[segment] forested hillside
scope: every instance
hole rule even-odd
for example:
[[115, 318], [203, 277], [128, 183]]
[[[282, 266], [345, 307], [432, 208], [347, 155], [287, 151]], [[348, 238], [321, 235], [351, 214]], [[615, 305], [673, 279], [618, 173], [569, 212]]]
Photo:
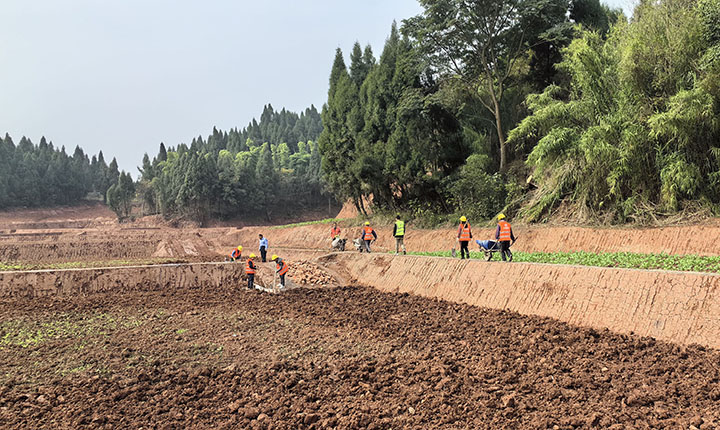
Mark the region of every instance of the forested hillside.
[[7, 133], [0, 141], [0, 208], [19, 207], [37, 207], [78, 203], [91, 192], [97, 192], [104, 197], [107, 190], [117, 182], [121, 174], [114, 158], [108, 166], [102, 152], [90, 159], [81, 148], [76, 147], [71, 157], [67, 154], [64, 147], [57, 149], [43, 137], [38, 144], [23, 136], [17, 145]]
[[319, 140], [327, 184], [340, 199], [353, 199], [361, 210], [365, 198], [382, 210], [404, 210], [417, 217], [443, 219], [437, 215], [463, 213], [476, 218], [489, 218], [503, 209], [530, 221], [544, 221], [560, 212], [581, 221], [608, 222], [643, 221], [685, 210], [707, 208], [717, 213], [720, 200], [720, 151], [718, 128], [720, 5], [719, 0], [642, 0], [630, 19], [596, 0], [470, 0], [420, 0], [424, 13], [393, 26], [380, 57], [376, 61], [370, 47], [353, 46], [348, 67], [339, 48], [330, 74], [328, 100], [322, 112], [324, 128]]
[[[271, 221], [274, 213], [286, 214], [305, 210], [327, 204], [330, 197], [324, 190], [321, 175], [321, 155], [314, 141], [322, 129], [319, 113], [313, 106], [300, 115], [284, 110], [277, 112], [269, 104], [264, 110], [259, 123], [254, 119], [246, 129], [223, 131], [215, 129], [207, 138], [199, 137], [193, 139], [189, 145], [183, 144], [168, 148], [161, 143], [159, 153], [152, 159], [145, 153], [140, 171], [142, 175], [136, 188], [145, 213], [160, 213], [167, 217], [180, 217], [193, 219], [203, 222], [212, 217], [235, 218], [242, 216], [262, 216]], [[118, 216], [128, 215], [121, 211]]]

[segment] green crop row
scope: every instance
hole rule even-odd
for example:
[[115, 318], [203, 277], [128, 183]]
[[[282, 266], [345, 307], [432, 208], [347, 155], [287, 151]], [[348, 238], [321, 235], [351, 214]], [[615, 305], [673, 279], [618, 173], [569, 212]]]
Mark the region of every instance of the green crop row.
[[[682, 271], [711, 272], [720, 272], [720, 256], [675, 255], [663, 254], [613, 253], [567, 252], [546, 253], [540, 252], [533, 253], [519, 252], [513, 252], [513, 262], [527, 262], [551, 264], [561, 264], [604, 267]], [[438, 252], [412, 252], [409, 254], [418, 255], [448, 257], [452, 256], [449, 251], [440, 251]], [[471, 253], [471, 259], [484, 259], [484, 253], [475, 251]], [[492, 258], [496, 261], [500, 261], [500, 256], [497, 252]]]
[[176, 259], [158, 258], [154, 259], [134, 260], [91, 261], [69, 262], [41, 264], [33, 263], [8, 263], [0, 262], [0, 271], [51, 270], [85, 268], [110, 267], [120, 266], [164, 264], [180, 262]]

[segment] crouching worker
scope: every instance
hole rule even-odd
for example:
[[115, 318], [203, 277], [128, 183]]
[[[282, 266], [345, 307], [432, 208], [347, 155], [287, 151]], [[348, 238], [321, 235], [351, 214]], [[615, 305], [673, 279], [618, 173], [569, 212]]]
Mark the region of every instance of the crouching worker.
[[233, 261], [240, 260], [241, 258], [243, 248], [242, 246], [238, 246], [235, 250], [234, 248], [230, 255], [230, 260]]
[[512, 255], [510, 251], [511, 242], [515, 242], [515, 237], [512, 231], [511, 226], [509, 222], [505, 221], [505, 215], [501, 213], [498, 216], [498, 224], [495, 237], [499, 242], [502, 261], [512, 260]]
[[289, 269], [289, 265], [282, 259], [276, 255], [272, 255], [271, 261], [276, 262], [276, 272], [280, 279], [280, 286], [279, 284], [280, 289], [285, 289], [285, 276]]
[[257, 256], [253, 253], [251, 253], [247, 261], [246, 272], [248, 280], [248, 289], [254, 289], [254, 279], [256, 271], [256, 267], [253, 259]]

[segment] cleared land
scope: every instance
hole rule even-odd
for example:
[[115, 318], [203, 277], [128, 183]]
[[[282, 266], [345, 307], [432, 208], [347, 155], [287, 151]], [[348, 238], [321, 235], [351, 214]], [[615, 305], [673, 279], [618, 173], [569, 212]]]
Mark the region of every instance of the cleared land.
[[[251, 228], [171, 229], [154, 218], [119, 227], [109, 214], [93, 206], [86, 211], [69, 209], [46, 215], [38, 211], [26, 222], [23, 213], [0, 214], [0, 261], [7, 266], [60, 268], [173, 261], [222, 261], [231, 248], [243, 243], [247, 253], [254, 251], [258, 232], [266, 232], [274, 251], [291, 259], [296, 284], [310, 286], [275, 295], [245, 290], [237, 277], [214, 288], [197, 286], [189, 275], [180, 284], [167, 281], [158, 288], [133, 280], [132, 292], [117, 284], [100, 293], [0, 299], [0, 428], [176, 428], [199, 427], [278, 429], [313, 428], [514, 428], [518, 429], [625, 428], [720, 428], [720, 352], [710, 348], [677, 345], [640, 337], [572, 326], [555, 320], [395, 293], [384, 293], [349, 282], [349, 286], [318, 288], [314, 282], [331, 283], [323, 268], [307, 260], [327, 250], [328, 225], [312, 224], [285, 229]], [[565, 229], [552, 232], [537, 230], [526, 232], [518, 250], [541, 251], [551, 236], [556, 250], [579, 236], [589, 247], [603, 245], [614, 252], [624, 251], [615, 231]], [[412, 232], [407, 244], [420, 251], [446, 250], [447, 231]], [[658, 237], [681, 237], [686, 226], [669, 231], [629, 232], [636, 248], [648, 247]], [[393, 246], [389, 232], [379, 229], [378, 251]], [[694, 243], [701, 254], [713, 254], [711, 239]], [[449, 260], [428, 259], [428, 264], [449, 264]], [[720, 229], [709, 225], [703, 238]], [[418, 279], [431, 272], [418, 269]]]
[[712, 428], [720, 423], [719, 353], [696, 347], [687, 348], [644, 339], [574, 327], [550, 320], [397, 294], [384, 294], [368, 288], [298, 289], [278, 296], [230, 288], [213, 291], [195, 289], [131, 294], [106, 294], [74, 299], [46, 299], [0, 303], [0, 391], [0, 425], [6, 427], [122, 427], [157, 426], [161, 428], [204, 426], [290, 429], [295, 428], [554, 428], [600, 427], [609, 428]]

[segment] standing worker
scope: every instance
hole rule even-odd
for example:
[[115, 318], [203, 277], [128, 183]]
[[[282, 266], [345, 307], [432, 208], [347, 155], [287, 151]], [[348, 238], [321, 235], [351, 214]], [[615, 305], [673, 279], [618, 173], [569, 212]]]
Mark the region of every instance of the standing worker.
[[370, 247], [371, 243], [377, 240], [377, 235], [373, 228], [370, 226], [370, 222], [366, 220], [365, 225], [362, 231], [362, 236], [366, 252], [370, 253], [371, 249]]
[[276, 261], [276, 272], [279, 276], [280, 280], [280, 289], [285, 289], [285, 274], [289, 271], [289, 266], [284, 260], [280, 258], [276, 255], [272, 255], [271, 261]]
[[457, 239], [460, 245], [461, 259], [465, 259], [465, 255], [469, 260], [470, 256], [468, 245], [472, 237], [471, 227], [467, 220], [466, 216], [461, 216], [457, 235]]
[[241, 246], [239, 246], [233, 250], [230, 255], [231, 262], [232, 261], [234, 261], [242, 259], [241, 258], [243, 247]]
[[399, 255], [398, 254], [402, 248], [403, 255], [406, 255], [406, 249], [404, 244], [405, 226], [405, 221], [401, 220], [401, 216], [398, 214], [396, 217], [393, 233], [396, 243], [396, 250], [395, 255]]
[[269, 246], [269, 243], [266, 237], [265, 239], [262, 234], [259, 234], [259, 249], [261, 256], [262, 262], [266, 262], [267, 251]]
[[257, 256], [253, 253], [251, 253], [247, 261], [246, 272], [248, 280], [248, 289], [254, 289], [254, 279], [256, 271], [256, 267], [254, 263], [254, 258]]
[[512, 241], [514, 244], [515, 238], [511, 226], [509, 222], [505, 221], [505, 215], [501, 213], [497, 216], [498, 222], [495, 238], [499, 241], [500, 246], [500, 250], [502, 261], [507, 261], [506, 256], [511, 262], [512, 258], [512, 255], [510, 251], [510, 246]]

